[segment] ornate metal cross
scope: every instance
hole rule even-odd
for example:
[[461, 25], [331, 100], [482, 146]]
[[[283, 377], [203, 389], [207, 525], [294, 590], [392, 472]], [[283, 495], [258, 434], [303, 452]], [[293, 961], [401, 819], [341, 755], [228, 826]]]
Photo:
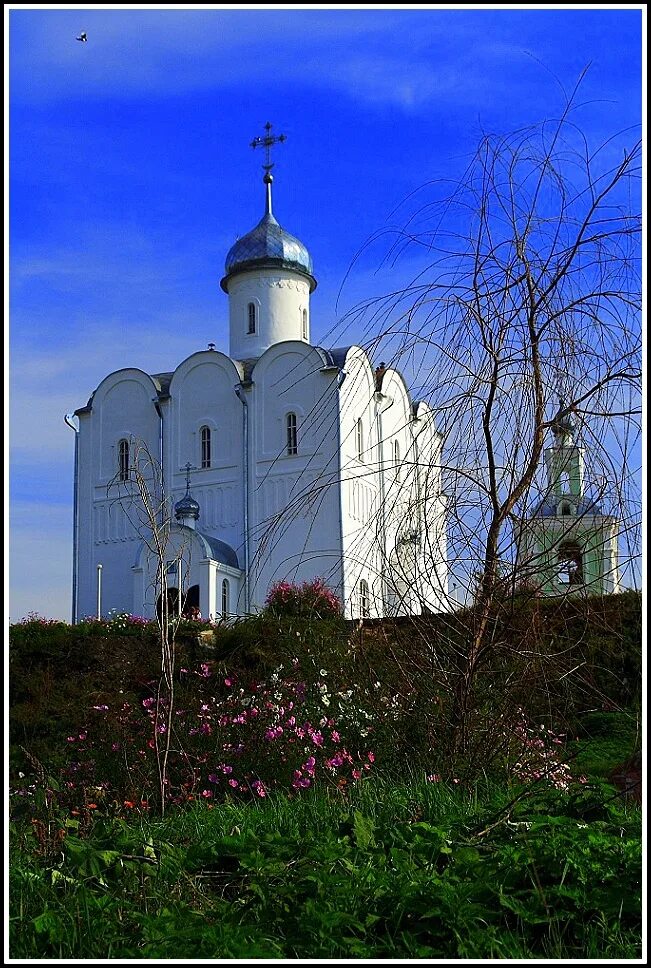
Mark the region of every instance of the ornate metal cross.
[[250, 145], [254, 149], [258, 147], [264, 147], [266, 154], [266, 162], [262, 167], [268, 172], [274, 166], [270, 159], [270, 152], [273, 145], [284, 142], [287, 137], [283, 134], [276, 136], [271, 135], [272, 124], [268, 121], [265, 126], [266, 135], [254, 138]]

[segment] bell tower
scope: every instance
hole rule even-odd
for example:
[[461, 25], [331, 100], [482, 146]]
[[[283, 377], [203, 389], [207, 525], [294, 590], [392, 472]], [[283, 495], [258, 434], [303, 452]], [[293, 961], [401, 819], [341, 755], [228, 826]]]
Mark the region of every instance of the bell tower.
[[545, 495], [529, 516], [520, 520], [518, 530], [517, 568], [521, 579], [538, 587], [545, 595], [585, 595], [606, 594], [620, 591], [617, 539], [617, 518], [604, 513], [594, 500], [585, 494], [585, 451], [576, 441], [576, 427], [570, 417], [569, 409], [561, 398], [558, 410], [550, 425], [555, 443], [544, 451], [547, 480]]

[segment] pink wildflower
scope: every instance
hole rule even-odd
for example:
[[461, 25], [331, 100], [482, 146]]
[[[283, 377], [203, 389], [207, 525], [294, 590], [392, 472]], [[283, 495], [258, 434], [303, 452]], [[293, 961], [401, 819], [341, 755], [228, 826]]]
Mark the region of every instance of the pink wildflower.
[[314, 756], [310, 756], [307, 760], [303, 765], [303, 769], [309, 774], [313, 776], [315, 772], [315, 767], [316, 761]]

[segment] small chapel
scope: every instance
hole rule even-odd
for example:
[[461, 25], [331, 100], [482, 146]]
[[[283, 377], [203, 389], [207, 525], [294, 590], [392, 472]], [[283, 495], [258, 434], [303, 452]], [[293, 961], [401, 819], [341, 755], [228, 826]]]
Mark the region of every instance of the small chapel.
[[213, 344], [193, 352], [171, 372], [150, 373], [129, 366], [108, 374], [76, 414], [73, 621], [114, 610], [151, 618], [160, 606], [159, 558], [153, 554], [141, 513], [141, 499], [134, 476], [134, 455], [144, 450], [154, 457], [167, 514], [169, 521], [165, 549], [167, 585], [181, 611], [218, 622], [260, 611], [274, 583], [322, 580], [340, 597], [346, 618], [410, 615], [448, 610], [445, 505], [441, 484], [441, 438], [428, 404], [413, 400], [401, 373], [387, 365], [374, 366], [364, 349], [355, 345], [327, 349], [311, 343], [311, 302], [318, 284], [308, 248], [282, 227], [273, 211], [270, 148], [285, 137], [274, 137], [268, 124], [265, 135], [252, 143], [265, 149], [261, 220], [227, 252], [221, 287], [228, 301], [229, 355], [217, 351]]

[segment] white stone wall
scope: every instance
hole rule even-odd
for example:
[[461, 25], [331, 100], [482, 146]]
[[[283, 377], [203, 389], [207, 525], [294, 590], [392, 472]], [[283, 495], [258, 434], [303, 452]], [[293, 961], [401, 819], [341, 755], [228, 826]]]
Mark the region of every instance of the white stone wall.
[[[227, 356], [214, 351], [203, 351], [192, 355], [180, 364], [175, 371], [169, 386], [170, 399], [167, 405], [165, 417], [167, 451], [166, 484], [173, 504], [184, 495], [186, 487], [186, 462], [191, 464], [191, 494], [201, 507], [198, 529], [218, 538], [233, 547], [242, 563], [244, 535], [244, 514], [242, 486], [244, 461], [243, 444], [243, 407], [235, 392], [235, 386], [241, 382], [242, 373]], [[203, 425], [211, 429], [211, 467], [201, 469], [201, 445], [200, 430]]]
[[[250, 608], [262, 608], [270, 586], [279, 579], [300, 582], [320, 577], [342, 598], [348, 617], [358, 617], [360, 581], [368, 583], [370, 616], [419, 611], [423, 603], [436, 610], [445, 606], [446, 575], [444, 502], [440, 494], [440, 443], [431, 412], [421, 404], [415, 420], [408, 391], [398, 372], [386, 371], [381, 393], [376, 392], [375, 374], [363, 349], [350, 348], [341, 373], [324, 352], [300, 340], [279, 341], [263, 353], [242, 384], [243, 369], [221, 353], [203, 350], [182, 362], [171, 377], [168, 396], [158, 397], [158, 385], [143, 371], [126, 369], [107, 376], [94, 394], [91, 413], [80, 414], [79, 455], [79, 616], [95, 614], [97, 565], [102, 563], [102, 612], [112, 609], [151, 615], [156, 603], [146, 569], [136, 563], [143, 534], [136, 526], [137, 502], [129, 501], [130, 483], [106, 492], [118, 468], [118, 440], [141, 438], [158, 460], [161, 450], [161, 423], [154, 400], [162, 415], [162, 449], [165, 485], [171, 506], [185, 494], [185, 463], [192, 464], [190, 492], [201, 508], [197, 529], [233, 547], [243, 568], [245, 560], [245, 473], [248, 481]], [[197, 551], [186, 584], [200, 584], [203, 616], [220, 612], [219, 568], [213, 576]], [[211, 467], [201, 469], [200, 427], [211, 427]], [[244, 584], [232, 572], [232, 611], [244, 611]], [[287, 453], [287, 415], [297, 417], [297, 454]], [[244, 454], [244, 413], [249, 425], [249, 457]], [[358, 453], [357, 421], [362, 419], [362, 453]], [[236, 386], [248, 405], [237, 398]]]
[[[321, 350], [295, 340], [276, 344], [265, 352], [252, 371], [252, 385], [247, 394], [250, 415], [251, 603], [254, 608], [262, 607], [270, 586], [280, 580], [299, 582], [321, 577], [337, 591], [341, 584], [341, 560], [338, 492], [337, 373], [332, 369], [322, 372], [328, 361]], [[295, 414], [297, 429], [297, 454], [287, 453], [287, 419], [289, 414]]]
[[[365, 581], [370, 591], [369, 616], [418, 613], [424, 605], [435, 612], [448, 608], [445, 524], [445, 502], [440, 489], [441, 440], [435, 429], [432, 412], [421, 403], [414, 419], [410, 395], [401, 375], [391, 368], [385, 371], [380, 390], [376, 391], [375, 374], [363, 350], [354, 346], [348, 353], [344, 366], [346, 376], [341, 391], [341, 455], [344, 588], [347, 616], [360, 616], [360, 582]], [[362, 418], [363, 444], [362, 460], [358, 455], [357, 421]]]
[[133, 586], [131, 569], [139, 542], [137, 527], [139, 502], [133, 495], [132, 485], [117, 483], [119, 441], [135, 436], [144, 442], [156, 458], [159, 452], [159, 420], [153, 402], [157, 395], [157, 388], [150, 376], [137, 369], [125, 369], [109, 375], [104, 379], [95, 392], [90, 413], [80, 415], [79, 445], [79, 486], [78, 617], [95, 615], [97, 611], [97, 566], [101, 563], [102, 613], [106, 614], [110, 608], [131, 612], [133, 607]]
[[[347, 617], [359, 617], [360, 582], [366, 581], [369, 591], [369, 616], [380, 616], [382, 608], [382, 559], [380, 517], [380, 496], [378, 469], [377, 429], [374, 394], [375, 390], [375, 376], [366, 354], [360, 347], [350, 347], [343, 365], [344, 377], [340, 390], [339, 408], [340, 418], [340, 456], [343, 583], [343, 598]], [[361, 419], [362, 448], [359, 454], [358, 423]]]

